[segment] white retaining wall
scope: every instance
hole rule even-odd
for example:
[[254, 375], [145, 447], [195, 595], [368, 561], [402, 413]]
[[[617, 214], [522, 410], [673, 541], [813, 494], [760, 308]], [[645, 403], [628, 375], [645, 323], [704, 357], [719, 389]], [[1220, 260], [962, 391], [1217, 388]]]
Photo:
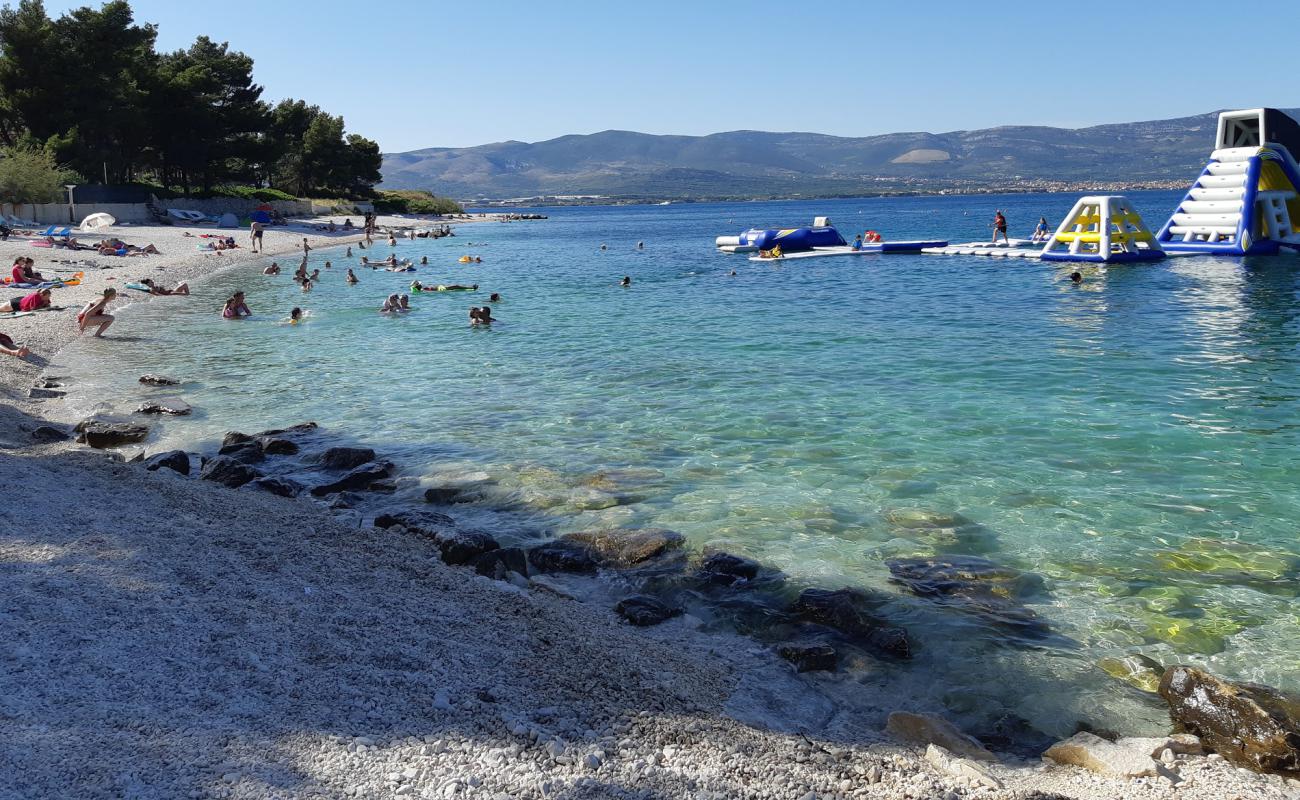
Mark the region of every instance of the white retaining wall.
[[72, 207], [70, 220], [69, 204], [65, 202], [42, 204], [0, 204], [0, 212], [23, 220], [36, 222], [43, 225], [56, 224], [77, 225], [89, 214], [102, 212], [110, 214], [121, 222], [147, 222], [151, 220], [146, 204], [98, 203], [77, 203]]

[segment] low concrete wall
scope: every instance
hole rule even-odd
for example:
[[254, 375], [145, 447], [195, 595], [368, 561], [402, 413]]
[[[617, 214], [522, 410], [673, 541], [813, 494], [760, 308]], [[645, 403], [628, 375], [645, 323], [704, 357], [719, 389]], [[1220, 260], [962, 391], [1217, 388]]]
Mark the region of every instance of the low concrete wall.
[[79, 225], [82, 219], [93, 213], [108, 213], [121, 222], [147, 222], [151, 219], [146, 204], [98, 203], [77, 203], [70, 209], [68, 203], [16, 204], [5, 203], [0, 206], [0, 212], [22, 220], [34, 222], [44, 225], [54, 224], [71, 225]]
[[[243, 218], [262, 205], [263, 201], [234, 198], [221, 198], [199, 199], [188, 198], [162, 199], [154, 198], [154, 205], [161, 210], [172, 209], [194, 211], [215, 216], [231, 213]], [[270, 201], [269, 205], [278, 212], [286, 216], [305, 216], [312, 214], [312, 205], [310, 201]]]

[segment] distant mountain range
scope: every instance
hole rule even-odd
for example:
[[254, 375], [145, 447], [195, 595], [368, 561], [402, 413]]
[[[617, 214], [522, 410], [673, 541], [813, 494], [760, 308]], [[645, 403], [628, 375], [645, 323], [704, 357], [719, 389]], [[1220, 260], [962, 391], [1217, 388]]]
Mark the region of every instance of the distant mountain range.
[[614, 130], [588, 135], [570, 135], [535, 143], [510, 141], [465, 148], [433, 148], [383, 155], [383, 189], [423, 189], [461, 199], [495, 199], [592, 195], [627, 200], [768, 198], [773, 197], [862, 195], [902, 191], [979, 190], [1027, 187], [1044, 184], [1151, 185], [1166, 182], [1191, 183], [1213, 146], [1217, 112], [1190, 117], [1069, 129], [1033, 126], [1011, 126], [946, 133], [900, 133], [854, 138], [808, 133], [737, 131], [701, 136], [656, 135]]

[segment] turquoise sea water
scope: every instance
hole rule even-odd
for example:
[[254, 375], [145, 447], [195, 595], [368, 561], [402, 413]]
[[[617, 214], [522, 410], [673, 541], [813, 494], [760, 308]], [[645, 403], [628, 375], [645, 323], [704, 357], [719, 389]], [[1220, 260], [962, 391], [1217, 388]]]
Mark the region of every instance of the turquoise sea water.
[[[986, 239], [994, 208], [1006, 210], [1014, 234], [1027, 235], [1041, 213], [1054, 223], [1073, 205], [1070, 195], [1021, 195], [553, 209], [549, 221], [465, 226], [451, 239], [398, 243], [398, 256], [430, 259], [415, 275], [362, 271], [338, 249], [312, 253], [311, 268], [334, 262], [312, 293], [302, 294], [287, 275], [262, 277], [252, 268], [202, 284], [193, 296], [134, 306], [121, 315], [116, 341], [84, 342], [61, 356], [59, 367], [86, 376], [73, 404], [83, 410], [105, 396], [130, 409], [143, 371], [176, 374], [197, 415], [163, 424], [161, 443], [193, 444], [222, 434], [314, 419], [394, 455], [410, 477], [487, 482], [485, 501], [456, 511], [511, 539], [611, 526], [663, 526], [683, 532], [693, 544], [740, 552], [782, 569], [799, 585], [872, 587], [892, 594], [890, 616], [910, 628], [921, 646], [915, 664], [869, 671], [854, 680], [889, 683], [980, 728], [1011, 712], [1049, 735], [1069, 734], [1077, 721], [1133, 733], [1167, 726], [1161, 703], [1099, 670], [1098, 660], [1140, 653], [1167, 663], [1196, 662], [1230, 676], [1300, 690], [1297, 585], [1300, 427], [1300, 257], [1242, 260], [1187, 257], [1150, 265], [1088, 270], [1080, 287], [1046, 264], [974, 257], [872, 256], [763, 263], [715, 253], [712, 238], [756, 226], [794, 226], [828, 213], [843, 232], [876, 228], [888, 238]], [[1043, 588], [1021, 599], [1055, 634], [1027, 648], [977, 616], [936, 606], [889, 584], [888, 557], [949, 553], [976, 555], [1042, 576]], [[412, 314], [388, 319], [375, 309], [414, 277], [426, 283], [479, 283], [482, 292], [414, 296]], [[1150, 224], [1159, 226], [1178, 196], [1158, 192], [1131, 195]], [[492, 330], [468, 328], [466, 313], [494, 290], [503, 294]], [[243, 287], [257, 317], [239, 323], [219, 319], [221, 299]], [[295, 304], [310, 310], [309, 322], [293, 328], [280, 323]], [[343, 284], [347, 265], [357, 268], [360, 286]], [[457, 264], [463, 254], [482, 256], [483, 264]], [[360, 254], [387, 257], [385, 244]]]

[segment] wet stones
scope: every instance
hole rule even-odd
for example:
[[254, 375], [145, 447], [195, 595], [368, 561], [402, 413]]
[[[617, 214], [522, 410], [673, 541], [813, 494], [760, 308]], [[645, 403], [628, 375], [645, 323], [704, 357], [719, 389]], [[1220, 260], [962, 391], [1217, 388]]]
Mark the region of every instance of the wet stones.
[[300, 483], [289, 478], [269, 476], [258, 478], [250, 483], [253, 487], [282, 497], [297, 497], [305, 487]]
[[192, 413], [192, 407], [182, 399], [174, 397], [152, 400], [141, 403], [136, 409], [137, 414], [184, 416]]
[[587, 547], [605, 563], [618, 567], [631, 567], [650, 561], [670, 552], [678, 550], [684, 545], [684, 539], [681, 534], [671, 530], [655, 528], [651, 529], [586, 531], [565, 535], [564, 540], [577, 542]]
[[223, 437], [221, 445], [222, 449], [242, 444], [248, 443], [253, 441], [255, 437], [249, 435], [241, 432], [232, 431], [226, 433]]
[[150, 428], [146, 425], [128, 422], [117, 422], [94, 419], [82, 420], [75, 428], [79, 436], [77, 441], [96, 449], [107, 449], [140, 442], [147, 438]]
[[189, 475], [191, 467], [190, 459], [187, 453], [181, 450], [173, 450], [156, 454], [145, 460], [145, 470], [154, 471], [164, 468], [170, 469], [182, 475]]
[[732, 586], [745, 581], [752, 581], [758, 576], [761, 566], [757, 561], [723, 552], [717, 552], [706, 557], [700, 567], [697, 577], [707, 583], [724, 586]]
[[579, 543], [562, 539], [547, 542], [532, 548], [528, 551], [528, 562], [540, 572], [560, 572], [584, 574], [596, 573], [598, 564], [590, 549]]
[[681, 609], [670, 606], [657, 598], [646, 595], [634, 595], [619, 602], [615, 607], [616, 613], [632, 625], [640, 627], [650, 626], [659, 624], [682, 613]]
[[482, 493], [471, 486], [450, 484], [426, 488], [424, 498], [427, 503], [441, 505], [448, 505], [475, 502], [482, 499]]
[[1048, 632], [1047, 626], [1034, 613], [1019, 602], [1018, 598], [1041, 589], [1042, 581], [1038, 576], [1000, 565], [981, 557], [958, 555], [944, 555], [931, 558], [900, 558], [887, 561], [893, 582], [903, 585], [914, 594], [962, 611], [973, 613], [1023, 634], [1043, 635]]
[[792, 663], [798, 672], [821, 671], [835, 671], [838, 664], [838, 653], [832, 646], [825, 644], [792, 642], [777, 646], [777, 653], [784, 659]]
[[35, 442], [48, 443], [65, 441], [71, 438], [69, 434], [60, 428], [47, 425], [37, 426], [31, 433], [31, 437]]
[[[218, 454], [246, 464], [258, 463], [265, 460], [265, 455], [259, 442], [253, 438], [249, 437], [241, 440], [232, 440], [229, 444], [225, 444], [219, 449]], [[231, 435], [227, 434], [226, 439], [231, 439]]]
[[212, 481], [231, 488], [238, 488], [260, 477], [260, 473], [254, 468], [231, 457], [220, 455], [209, 460], [203, 465], [200, 475], [201, 479]]
[[322, 468], [332, 470], [350, 470], [373, 461], [377, 458], [375, 452], [372, 448], [349, 447], [338, 446], [329, 448], [318, 456], [317, 462]]
[[258, 433], [255, 438], [263, 438], [287, 435], [299, 435], [313, 432], [319, 428], [319, 424], [313, 421], [309, 421], [285, 428], [264, 430]]
[[1228, 682], [1201, 670], [1183, 666], [1173, 666], [1165, 671], [1158, 688], [1160, 696], [1169, 704], [1171, 718], [1189, 732], [1199, 737], [1203, 745], [1236, 765], [1257, 771], [1300, 776], [1300, 697], [1257, 684]]
[[438, 545], [443, 561], [450, 565], [465, 565], [482, 555], [499, 549], [500, 545], [490, 534], [477, 531], [452, 531], [441, 533], [437, 538]]
[[897, 711], [890, 714], [887, 720], [886, 731], [897, 739], [919, 745], [937, 745], [952, 753], [962, 757], [985, 761], [995, 761], [996, 757], [977, 740], [962, 731], [945, 718], [934, 714]]
[[1164, 669], [1160, 663], [1144, 655], [1135, 654], [1120, 658], [1110, 657], [1101, 659], [1098, 663], [1098, 667], [1111, 676], [1147, 693], [1157, 693]]
[[267, 437], [259, 437], [258, 441], [264, 454], [269, 455], [290, 455], [297, 454], [300, 450], [300, 446], [295, 442], [287, 438]]
[[506, 580], [511, 572], [527, 577], [528, 572], [527, 554], [522, 549], [510, 547], [492, 550], [478, 555], [471, 559], [468, 563], [477, 573], [498, 580]]
[[408, 530], [433, 538], [440, 536], [445, 531], [449, 531], [455, 529], [455, 522], [451, 517], [436, 512], [422, 511], [396, 511], [379, 514], [373, 521], [374, 527], [387, 529], [399, 525]]
[[830, 590], [812, 588], [804, 590], [790, 608], [790, 613], [800, 619], [837, 630], [851, 641], [879, 654], [904, 659], [911, 658], [911, 645], [905, 629], [884, 622], [873, 615], [873, 607], [879, 605], [864, 592], [852, 589]]
[[392, 465], [387, 463], [368, 463], [354, 469], [335, 481], [317, 486], [311, 489], [311, 494], [319, 498], [333, 493], [345, 491], [364, 491], [369, 489], [373, 483], [385, 480], [391, 472]]
[[1121, 778], [1152, 777], [1157, 774], [1157, 765], [1153, 756], [1164, 749], [1168, 740], [1151, 738], [1123, 738], [1112, 742], [1088, 732], [1080, 732], [1066, 740], [1056, 743], [1044, 753], [1044, 757], [1059, 764], [1079, 766], [1102, 775]]
[[158, 386], [169, 386], [178, 385], [180, 381], [171, 377], [155, 374], [147, 374], [139, 377], [139, 383], [147, 385]]

